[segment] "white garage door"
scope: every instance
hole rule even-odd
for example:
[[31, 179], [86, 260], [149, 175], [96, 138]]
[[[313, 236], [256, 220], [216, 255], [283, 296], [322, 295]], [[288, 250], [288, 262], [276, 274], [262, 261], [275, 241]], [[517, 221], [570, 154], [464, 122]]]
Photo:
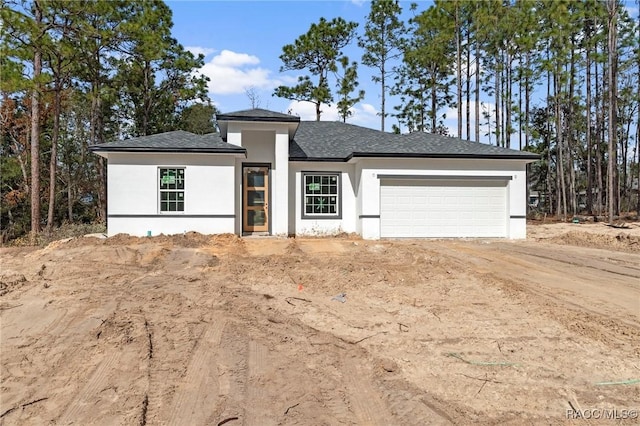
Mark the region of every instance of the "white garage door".
[[436, 238], [459, 237], [507, 237], [507, 180], [489, 179], [454, 179], [450, 180], [432, 179], [407, 180], [403, 179], [382, 179], [381, 184], [381, 237], [425, 237]]

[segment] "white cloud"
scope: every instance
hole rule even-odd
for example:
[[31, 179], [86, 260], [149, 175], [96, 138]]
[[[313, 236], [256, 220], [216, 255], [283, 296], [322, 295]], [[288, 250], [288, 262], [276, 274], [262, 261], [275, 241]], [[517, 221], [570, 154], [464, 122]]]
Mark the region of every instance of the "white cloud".
[[357, 6], [362, 6], [365, 2], [365, 0], [351, 0], [351, 3]]
[[[296, 101], [291, 101], [289, 104], [287, 109], [294, 115], [299, 116], [301, 120], [312, 121], [316, 119], [316, 113], [315, 104], [310, 102]], [[323, 104], [321, 107], [322, 112], [321, 117], [321, 121], [336, 121], [340, 119], [337, 109], [335, 105], [328, 106]]]
[[244, 53], [239, 53], [228, 50], [223, 50], [211, 60], [211, 63], [223, 67], [239, 67], [245, 65], [256, 65], [260, 63], [260, 61], [258, 57]]
[[228, 50], [224, 50], [215, 56], [200, 69], [200, 72], [210, 78], [209, 87], [209, 93], [221, 95], [242, 94], [250, 87], [261, 89], [271, 89], [283, 83], [283, 81], [289, 79], [276, 79], [271, 77], [272, 71], [258, 66], [260, 59], [256, 56], [245, 53], [239, 53]]
[[373, 105], [366, 103], [362, 103], [364, 104], [360, 104], [360, 106], [362, 110], [363, 113], [374, 115], [374, 116], [378, 114], [379, 112]]
[[[362, 103], [355, 106], [351, 109], [352, 115], [347, 118], [347, 123], [374, 128], [379, 128], [380, 117], [376, 114], [380, 113], [372, 104]], [[291, 101], [288, 106], [287, 110], [291, 111], [292, 114], [297, 115], [303, 120], [314, 121], [316, 117], [315, 105], [310, 102]], [[322, 104], [321, 109], [322, 112], [321, 117], [321, 121], [342, 121], [336, 105], [334, 104], [330, 106]]]
[[202, 54], [206, 57], [211, 54], [216, 52], [216, 50], [212, 48], [203, 47], [197, 46], [187, 46], [186, 45], [185, 50], [189, 51], [195, 55], [196, 57], [200, 54]]

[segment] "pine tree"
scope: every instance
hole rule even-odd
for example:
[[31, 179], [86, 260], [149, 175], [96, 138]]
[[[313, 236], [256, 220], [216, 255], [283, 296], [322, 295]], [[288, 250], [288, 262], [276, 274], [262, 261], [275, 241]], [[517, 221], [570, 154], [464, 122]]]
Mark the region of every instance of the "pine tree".
[[[316, 120], [320, 121], [322, 104], [330, 104], [333, 100], [328, 79], [330, 73], [337, 73], [337, 62], [342, 55], [342, 50], [354, 39], [357, 23], [346, 21], [342, 18], [334, 18], [331, 22], [322, 17], [319, 22], [312, 24], [308, 32], [298, 37], [293, 43], [283, 46], [283, 53], [279, 56], [283, 63], [279, 71], [302, 70], [306, 69], [311, 75], [300, 76], [296, 86], [279, 86], [275, 90], [273, 95], [292, 100], [309, 102], [315, 105], [316, 115]], [[318, 77], [315, 85], [311, 80], [311, 76]]]
[[352, 92], [356, 89], [358, 85], [357, 62], [353, 61], [350, 65], [348, 57], [344, 56], [339, 60], [342, 70], [342, 74], [338, 79], [338, 88], [337, 92], [340, 97], [337, 104], [339, 115], [345, 123], [346, 119], [352, 115], [352, 107], [364, 98], [365, 94], [365, 90], [359, 90], [354, 98], [349, 97]]
[[401, 57], [401, 51], [403, 43], [404, 24], [400, 19], [401, 8], [397, 0], [373, 0], [371, 4], [370, 12], [367, 18], [364, 35], [359, 38], [358, 45], [365, 50], [362, 59], [362, 64], [376, 69], [377, 74], [372, 76], [372, 82], [380, 83], [381, 91], [381, 131], [385, 131], [385, 119], [387, 115], [386, 102], [386, 95], [390, 87], [389, 80], [395, 73], [389, 64]]

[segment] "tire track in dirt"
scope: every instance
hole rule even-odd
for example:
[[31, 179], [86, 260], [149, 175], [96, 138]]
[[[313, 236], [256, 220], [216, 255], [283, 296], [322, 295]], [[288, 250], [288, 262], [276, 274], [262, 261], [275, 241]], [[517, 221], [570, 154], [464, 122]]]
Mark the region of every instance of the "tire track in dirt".
[[[537, 301], [540, 306], [551, 304], [555, 306], [567, 305], [581, 314], [587, 314], [595, 318], [599, 317], [606, 321], [613, 319], [640, 332], [640, 317], [637, 310], [640, 306], [638, 299], [639, 290], [633, 279], [625, 276], [615, 275], [598, 267], [588, 272], [577, 269], [570, 264], [557, 259], [567, 255], [563, 249], [547, 248], [543, 256], [557, 255], [553, 260], [536, 257], [535, 253], [521, 253], [511, 243], [507, 246], [483, 247], [481, 251], [471, 245], [459, 243], [442, 247], [442, 253], [467, 264], [472, 262], [477, 266], [472, 272], [481, 274], [485, 281], [502, 283], [511, 289], [515, 289], [543, 299]], [[590, 253], [575, 254], [570, 248], [568, 252], [580, 257], [572, 262], [589, 263], [593, 259]]]
[[374, 387], [370, 378], [371, 374], [367, 369], [354, 358], [349, 357], [345, 360], [344, 365], [345, 382], [348, 392], [348, 396], [351, 403], [351, 407], [359, 425], [377, 425], [384, 426], [392, 424], [390, 412]]
[[254, 340], [250, 340], [248, 346], [248, 360], [247, 399], [245, 409], [245, 415], [246, 419], [244, 423], [248, 425], [256, 425], [260, 424], [264, 426], [271, 424], [266, 422], [263, 413], [267, 412], [270, 404], [264, 389], [264, 376], [266, 372], [268, 360], [268, 348]]
[[218, 373], [216, 359], [222, 336], [226, 324], [225, 320], [221, 319], [212, 323], [203, 334], [198, 343], [191, 359], [184, 379], [176, 391], [171, 408], [171, 414], [168, 425], [189, 425], [206, 424], [208, 417], [216, 410], [219, 390]]
[[215, 413], [216, 417], [210, 419], [210, 423], [216, 424], [227, 419], [236, 418], [244, 424], [248, 424], [244, 419], [247, 408], [250, 403], [247, 398], [248, 363], [249, 355], [249, 339], [247, 332], [246, 325], [230, 321], [223, 334], [220, 350], [217, 357], [220, 382], [219, 388], [220, 400], [219, 406]]
[[640, 278], [640, 256], [638, 256], [638, 262], [634, 264], [621, 265], [617, 264], [612, 264], [610, 258], [605, 261], [589, 256], [585, 259], [567, 256], [567, 255], [553, 251], [540, 252], [539, 248], [535, 249], [529, 248], [525, 246], [508, 246], [509, 252], [521, 254], [555, 262], [558, 262], [569, 265], [592, 269], [622, 276], [634, 278]]
[[122, 353], [114, 351], [105, 356], [86, 383], [76, 395], [59, 420], [57, 424], [68, 424], [72, 423], [79, 424], [83, 424], [78, 419], [84, 417], [92, 418], [86, 414], [94, 414], [94, 406], [90, 403], [100, 391], [105, 388], [108, 381], [109, 375], [117, 364]]
[[[636, 291], [619, 282], [630, 279], [618, 275], [616, 280], [609, 272], [599, 269], [595, 269], [589, 273], [592, 277], [599, 274], [603, 291], [611, 291], [619, 295], [628, 295], [622, 300], [605, 297], [597, 292], [593, 278], [584, 285], [578, 274], [583, 271], [577, 271], [566, 263], [546, 261], [545, 267], [538, 266], [535, 262], [541, 260], [532, 254], [522, 254], [513, 249], [512, 244], [484, 247], [482, 251], [468, 243], [443, 243], [441, 253], [461, 261], [464, 255], [467, 263], [472, 262], [477, 266], [472, 272], [480, 273], [479, 277], [486, 285], [497, 286], [506, 291], [509, 296], [520, 299], [529, 306], [537, 305], [542, 315], [552, 318], [573, 332], [615, 347], [628, 346], [638, 353], [636, 342], [640, 337], [640, 324], [637, 320], [638, 314], [624, 307], [633, 301], [632, 294]], [[575, 248], [569, 248], [565, 251], [581, 256], [580, 262], [588, 262], [592, 255], [583, 251], [575, 254]], [[560, 256], [565, 254], [564, 248], [547, 247], [548, 254], [558, 251]], [[490, 267], [486, 270], [482, 270], [488, 262]]]

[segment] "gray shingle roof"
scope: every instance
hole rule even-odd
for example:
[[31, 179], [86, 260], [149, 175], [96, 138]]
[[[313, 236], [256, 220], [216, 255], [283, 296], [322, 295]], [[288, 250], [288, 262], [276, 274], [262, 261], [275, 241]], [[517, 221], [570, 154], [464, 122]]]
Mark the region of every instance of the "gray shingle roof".
[[198, 135], [185, 131], [179, 130], [164, 133], [115, 141], [97, 145], [91, 146], [90, 149], [95, 152], [191, 152], [214, 153], [243, 153], [247, 151], [244, 148], [224, 142], [218, 133], [212, 133], [204, 135]]
[[533, 160], [540, 158], [537, 154], [503, 148], [455, 138], [420, 132], [403, 135], [392, 134], [358, 126], [337, 122], [312, 122], [302, 121], [299, 126], [294, 139], [290, 143], [290, 159], [306, 161], [347, 161], [353, 157], [414, 157], [437, 158], [492, 158]]
[[246, 121], [281, 122], [300, 122], [300, 117], [257, 108], [254, 109], [245, 110], [222, 114], [217, 114], [216, 119], [219, 121]]
[[[539, 159], [537, 154], [509, 149], [445, 136], [419, 132], [403, 135], [387, 133], [372, 129], [339, 122], [319, 121], [301, 121], [294, 136], [290, 141], [289, 154], [291, 160], [304, 161], [347, 161], [354, 157], [473, 158], [488, 158], [534, 160]], [[245, 153], [247, 149], [224, 142], [219, 133], [199, 135], [179, 130], [165, 133], [111, 142], [90, 147], [93, 152], [191, 152], [214, 153]], [[251, 117], [257, 117], [261, 120], [286, 122], [283, 117], [298, 120], [300, 118], [264, 110], [254, 109], [235, 113], [239, 116], [245, 116], [247, 121], [251, 121]]]

